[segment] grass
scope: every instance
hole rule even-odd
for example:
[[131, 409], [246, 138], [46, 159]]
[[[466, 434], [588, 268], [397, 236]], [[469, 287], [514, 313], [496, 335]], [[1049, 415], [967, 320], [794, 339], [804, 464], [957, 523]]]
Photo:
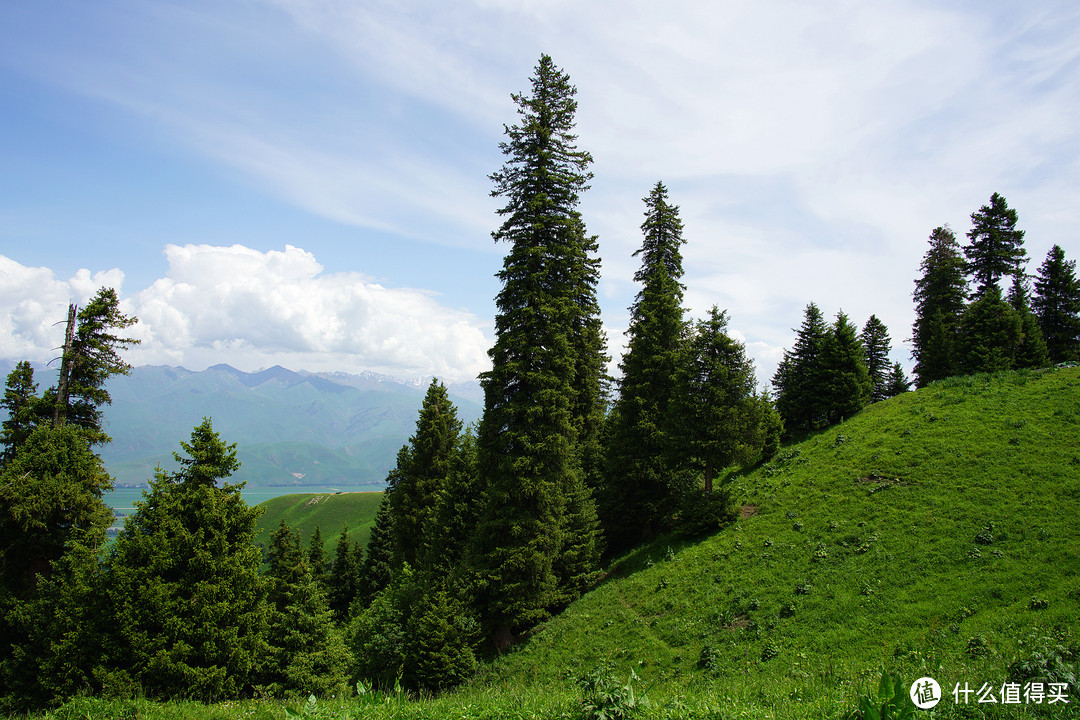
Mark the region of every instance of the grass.
[[879, 679], [883, 666], [910, 680], [930, 674], [951, 692], [955, 683], [1005, 683], [1009, 665], [1047, 637], [1074, 646], [1080, 641], [1080, 372], [1073, 369], [1039, 373], [1011, 373], [949, 380], [870, 407], [849, 421], [782, 450], [768, 465], [728, 479], [746, 517], [706, 540], [693, 543], [666, 537], [613, 563], [603, 584], [538, 629], [528, 641], [488, 670], [493, 681], [556, 688], [605, 661], [636, 672], [671, 695], [715, 699], [722, 705], [786, 717], [836, 716]]
[[366, 545], [375, 516], [382, 499], [382, 492], [344, 492], [340, 493], [306, 493], [285, 495], [267, 500], [258, 505], [265, 510], [257, 523], [256, 543], [264, 546], [268, 543], [270, 534], [277, 529], [282, 519], [294, 529], [298, 529], [305, 549], [317, 525], [320, 530], [328, 556], [332, 558], [338, 538], [343, 528], [348, 524], [350, 540]]
[[[875, 690], [884, 668], [909, 683], [925, 675], [938, 680], [945, 698], [928, 718], [1080, 718], [1080, 690], [1070, 689], [1069, 705], [955, 703], [951, 693], [955, 684], [1002, 686], [1016, 661], [1041, 658], [1054, 644], [1076, 652], [1080, 638], [1080, 369], [975, 376], [948, 380], [870, 407], [846, 422], [781, 450], [768, 464], [727, 478], [743, 512], [738, 522], [701, 541], [663, 537], [613, 562], [596, 588], [532, 632], [525, 642], [484, 668], [469, 686], [440, 698], [359, 697], [321, 700], [308, 718], [581, 718], [579, 678], [609, 664], [621, 680], [634, 670], [636, 698], [647, 697], [635, 718], [842, 718]], [[252, 701], [215, 705], [79, 700], [47, 715], [51, 718], [285, 718], [288, 703]], [[281, 498], [274, 515], [297, 525], [330, 512], [340, 495], [324, 502]], [[328, 522], [319, 520], [328, 543], [333, 536]], [[340, 516], [359, 517], [362, 511], [340, 509]]]

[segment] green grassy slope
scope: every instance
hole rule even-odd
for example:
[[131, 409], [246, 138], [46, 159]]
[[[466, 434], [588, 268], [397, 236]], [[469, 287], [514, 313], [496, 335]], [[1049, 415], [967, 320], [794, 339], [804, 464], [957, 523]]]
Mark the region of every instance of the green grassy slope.
[[317, 525], [320, 529], [328, 555], [331, 559], [339, 536], [346, 523], [349, 528], [349, 537], [365, 546], [377, 511], [382, 499], [382, 492], [344, 492], [329, 494], [290, 494], [271, 499], [258, 505], [265, 510], [257, 523], [256, 543], [265, 546], [268, 542], [270, 533], [277, 529], [282, 519], [293, 528], [300, 531], [302, 546], [306, 548]]
[[951, 706], [954, 683], [1000, 687], [1008, 678], [1008, 664], [1049, 642], [1078, 643], [1080, 622], [1080, 369], [953, 379], [871, 406], [845, 423], [782, 450], [768, 465], [729, 480], [745, 517], [713, 536], [693, 544], [665, 538], [616, 562], [600, 586], [534, 632], [532, 639], [488, 669], [488, 682], [566, 687], [572, 678], [610, 660], [622, 674], [632, 667], [662, 695], [691, 697], [783, 716], [832, 715], [851, 705], [858, 689], [866, 690], [886, 666], [909, 681], [926, 674], [938, 679]]

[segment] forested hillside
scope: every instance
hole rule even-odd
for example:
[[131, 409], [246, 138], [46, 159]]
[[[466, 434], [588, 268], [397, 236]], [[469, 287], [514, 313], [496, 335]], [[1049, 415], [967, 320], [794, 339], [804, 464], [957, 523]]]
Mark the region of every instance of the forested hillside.
[[[827, 319], [812, 300], [766, 392], [726, 310], [714, 305], [696, 319], [684, 305], [682, 213], [661, 181], [643, 198], [639, 282], [618, 379], [608, 376], [608, 342], [600, 316], [598, 244], [580, 210], [595, 161], [576, 136], [577, 88], [547, 54], [540, 57], [500, 146], [504, 165], [490, 176], [500, 222], [491, 237], [505, 250], [479, 423], [437, 378], [418, 397], [275, 368], [250, 376], [220, 365], [203, 374], [158, 367], [146, 375], [165, 393], [107, 383], [132, 372], [120, 353], [135, 343], [115, 290], [104, 287], [86, 308], [70, 307], [57, 382], [44, 388], [30, 363], [20, 362], [8, 373], [0, 452], [0, 709], [35, 712], [86, 696], [126, 700], [136, 714], [179, 698], [213, 703], [264, 698], [257, 712], [278, 713], [280, 699], [314, 696], [289, 716], [319, 716], [318, 697], [375, 717], [715, 717], [738, 713], [756, 717], [911, 717], [903, 684], [886, 674], [879, 697], [858, 696], [883, 666], [891, 672], [1042, 693], [1026, 714], [1080, 705], [1077, 671], [1080, 370], [1080, 281], [1056, 245], [1030, 283], [1018, 215], [997, 192], [974, 214], [964, 247], [948, 227], [935, 228], [914, 289], [915, 393], [879, 317]], [[360, 476], [359, 458], [371, 450], [394, 453], [381, 494], [357, 494], [334, 504], [333, 526], [312, 528], [314, 497], [266, 519], [241, 496], [243, 462], [266, 478], [333, 483]], [[107, 417], [121, 401], [137, 434], [117, 451], [136, 464], [166, 442], [172, 459], [153, 470], [148, 491], [110, 547], [103, 545], [110, 515], [101, 498], [113, 485], [103, 450], [117, 442]], [[74, 700], [60, 711], [72, 715], [115, 712], [111, 701]], [[165, 404], [198, 417], [158, 422]], [[378, 396], [369, 413], [351, 403], [366, 393]], [[339, 472], [335, 452], [355, 464]]]

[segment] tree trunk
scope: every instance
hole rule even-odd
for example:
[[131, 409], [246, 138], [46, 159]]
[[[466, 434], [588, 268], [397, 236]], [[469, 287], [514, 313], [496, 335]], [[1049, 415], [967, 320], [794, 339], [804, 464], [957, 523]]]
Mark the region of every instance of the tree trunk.
[[511, 645], [513, 641], [513, 635], [510, 623], [499, 623], [493, 628], [492, 643], [497, 654], [501, 654], [507, 650]]
[[76, 304], [69, 304], [64, 346], [63, 347], [53, 418], [53, 426], [57, 427], [66, 422], [69, 392], [69, 383], [73, 350], [74, 336], [77, 308]]

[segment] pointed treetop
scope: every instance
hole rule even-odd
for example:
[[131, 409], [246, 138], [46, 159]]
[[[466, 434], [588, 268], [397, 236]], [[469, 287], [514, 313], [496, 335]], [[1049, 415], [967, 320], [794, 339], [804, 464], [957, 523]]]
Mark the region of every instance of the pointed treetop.
[[634, 252], [634, 256], [642, 255], [642, 267], [634, 276], [635, 281], [648, 283], [655, 274], [662, 270], [671, 278], [677, 280], [683, 276], [682, 256], [679, 247], [686, 242], [682, 235], [683, 225], [679, 215], [679, 207], [669, 204], [667, 189], [662, 182], [658, 181], [648, 196], [642, 200], [646, 205], [645, 220], [641, 227], [645, 237], [642, 247]]
[[1009, 208], [1004, 197], [994, 192], [989, 203], [971, 215], [972, 228], [968, 233], [970, 244], [963, 249], [968, 261], [968, 269], [976, 286], [976, 295], [981, 295], [991, 286], [997, 287], [1000, 278], [1020, 271], [1022, 263], [1026, 262], [1026, 252], [1023, 247], [1024, 231], [1017, 229], [1018, 216], [1016, 210]]
[[213, 429], [210, 418], [204, 418], [202, 423], [193, 430], [190, 443], [181, 440], [180, 444], [187, 456], [174, 452], [174, 459], [182, 466], [177, 478], [183, 481], [196, 484], [212, 485], [219, 479], [227, 478], [241, 466], [236, 456], [236, 442], [228, 446]]
[[580, 194], [586, 190], [593, 175], [587, 170], [593, 161], [591, 154], [576, 147], [577, 136], [573, 132], [577, 107], [575, 86], [571, 85], [567, 74], [556, 67], [549, 56], [544, 54], [534, 70], [531, 95], [511, 94], [512, 99], [518, 106], [519, 124], [504, 127], [508, 140], [500, 142], [500, 149], [507, 159], [502, 169], [489, 175], [495, 186], [490, 195], [507, 199], [507, 204], [496, 212], [506, 218], [502, 226], [491, 234], [496, 241], [536, 240], [537, 219], [547, 219], [542, 225], [557, 222], [574, 222]]

